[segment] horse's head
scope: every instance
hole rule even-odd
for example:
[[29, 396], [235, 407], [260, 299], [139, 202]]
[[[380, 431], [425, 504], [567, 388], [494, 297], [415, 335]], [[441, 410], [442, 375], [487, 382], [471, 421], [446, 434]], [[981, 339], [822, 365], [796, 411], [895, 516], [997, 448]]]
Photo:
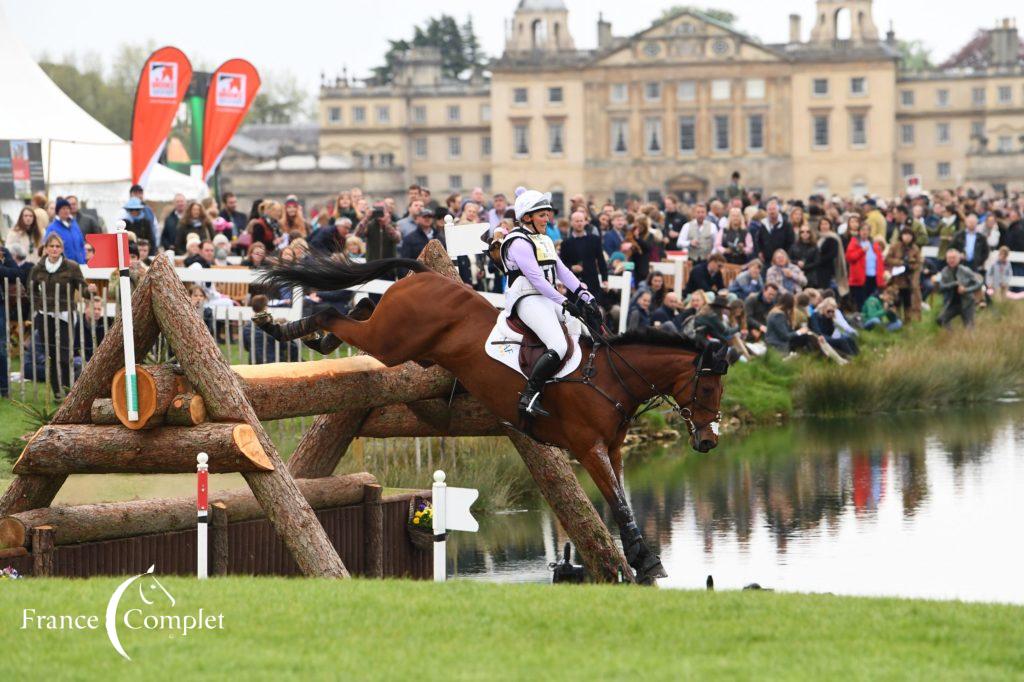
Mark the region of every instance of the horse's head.
[[720, 405], [723, 392], [722, 377], [726, 374], [731, 363], [735, 361], [734, 350], [716, 344], [707, 348], [693, 360], [693, 371], [688, 371], [680, 375], [673, 387], [673, 395], [678, 405], [680, 414], [687, 426], [691, 445], [697, 452], [706, 453], [716, 447], [718, 440], [719, 423], [721, 418]]

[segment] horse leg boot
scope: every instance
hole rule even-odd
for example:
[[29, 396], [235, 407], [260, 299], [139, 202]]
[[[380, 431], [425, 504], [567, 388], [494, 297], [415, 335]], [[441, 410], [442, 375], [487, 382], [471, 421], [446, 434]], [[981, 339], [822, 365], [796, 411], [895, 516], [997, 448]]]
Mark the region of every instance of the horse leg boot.
[[520, 393], [519, 408], [520, 414], [526, 416], [538, 416], [547, 417], [551, 415], [543, 407], [540, 402], [541, 393], [546, 382], [556, 374], [561, 359], [555, 350], [548, 350], [538, 359], [522, 393]]
[[252, 321], [259, 329], [279, 342], [284, 342], [316, 333], [321, 330], [318, 321], [319, 314], [303, 318], [297, 321], [280, 324], [274, 322], [272, 315], [265, 311], [252, 316]]

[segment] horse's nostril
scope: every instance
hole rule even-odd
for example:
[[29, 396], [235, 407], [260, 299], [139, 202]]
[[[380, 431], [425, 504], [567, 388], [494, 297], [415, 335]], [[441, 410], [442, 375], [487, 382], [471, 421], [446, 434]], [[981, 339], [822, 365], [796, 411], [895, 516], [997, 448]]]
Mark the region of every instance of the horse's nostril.
[[698, 450], [703, 453], [708, 452], [715, 447], [716, 443], [709, 439], [701, 440], [698, 446]]

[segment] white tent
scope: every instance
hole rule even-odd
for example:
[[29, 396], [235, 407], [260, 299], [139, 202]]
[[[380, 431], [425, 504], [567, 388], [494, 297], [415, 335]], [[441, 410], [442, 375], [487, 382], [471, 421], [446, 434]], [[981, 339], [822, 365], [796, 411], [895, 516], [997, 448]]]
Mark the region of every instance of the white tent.
[[[97, 121], [67, 96], [36, 63], [15, 34], [13, 27], [0, 10], [0, 92], [6, 93], [0, 111], [0, 139], [40, 141], [48, 194], [51, 198], [67, 194], [77, 195], [104, 218], [109, 226], [122, 214], [121, 206], [128, 199], [131, 171], [131, 146]], [[149, 175], [145, 199], [160, 202], [169, 201], [179, 192], [190, 198], [202, 198], [209, 194], [208, 187], [202, 181], [157, 164]], [[4, 201], [2, 211], [9, 216], [16, 215], [21, 202]]]

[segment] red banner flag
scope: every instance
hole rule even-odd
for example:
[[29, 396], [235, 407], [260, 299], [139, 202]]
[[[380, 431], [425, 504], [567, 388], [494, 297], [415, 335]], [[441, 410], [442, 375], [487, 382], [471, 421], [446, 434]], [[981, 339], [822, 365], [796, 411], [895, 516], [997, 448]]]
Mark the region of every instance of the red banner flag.
[[162, 152], [180, 103], [186, 94], [192, 75], [192, 67], [186, 56], [175, 47], [163, 47], [152, 54], [143, 66], [135, 97], [132, 126], [132, 182], [145, 186], [149, 171]]
[[[117, 248], [118, 233], [103, 234], [88, 234], [84, 236], [88, 243], [93, 246], [94, 254], [88, 261], [87, 265], [91, 268], [119, 267]], [[129, 246], [129, 240], [127, 236], [122, 241], [122, 247], [123, 261], [126, 265], [130, 263]]]
[[212, 75], [206, 102], [203, 135], [202, 164], [204, 181], [208, 182], [220, 161], [232, 137], [240, 125], [252, 104], [261, 83], [255, 67], [244, 59], [231, 59], [221, 65]]

